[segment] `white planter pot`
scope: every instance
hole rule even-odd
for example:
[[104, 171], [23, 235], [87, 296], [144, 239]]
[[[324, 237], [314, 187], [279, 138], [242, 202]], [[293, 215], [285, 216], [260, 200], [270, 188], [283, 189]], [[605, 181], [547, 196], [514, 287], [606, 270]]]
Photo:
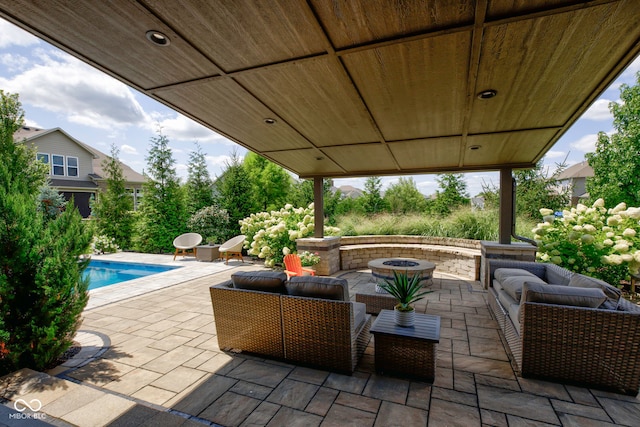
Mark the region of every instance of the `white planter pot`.
[[394, 308], [395, 320], [396, 325], [403, 327], [410, 327], [414, 326], [415, 310], [410, 311], [406, 312], [404, 311], [400, 311]]

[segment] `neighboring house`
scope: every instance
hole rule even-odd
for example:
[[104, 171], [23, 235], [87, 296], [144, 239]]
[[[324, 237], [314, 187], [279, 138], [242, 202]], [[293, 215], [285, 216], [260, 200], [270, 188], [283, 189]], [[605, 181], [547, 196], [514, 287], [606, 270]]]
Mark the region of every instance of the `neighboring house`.
[[364, 191], [358, 188], [357, 188], [350, 185], [343, 185], [337, 188], [337, 189], [341, 191], [342, 196], [346, 198], [347, 197], [352, 198], [354, 199], [362, 196]]
[[[65, 199], [70, 200], [72, 196], [81, 215], [85, 218], [90, 216], [90, 201], [92, 196], [96, 197], [99, 192], [106, 189], [106, 176], [102, 168], [102, 162], [109, 156], [92, 147], [88, 146], [72, 137], [60, 128], [56, 128], [47, 130], [24, 126], [14, 134], [14, 140], [21, 143], [25, 143], [36, 150], [38, 159], [49, 166], [49, 184], [64, 195]], [[131, 191], [135, 209], [142, 194], [142, 185], [145, 180], [144, 176], [136, 172], [128, 166], [121, 163], [127, 188]]]
[[582, 199], [586, 199], [590, 196], [586, 191], [586, 178], [595, 176], [593, 170], [586, 160], [571, 166], [558, 175], [561, 187], [566, 188], [570, 188], [571, 201], [571, 205], [576, 206]]

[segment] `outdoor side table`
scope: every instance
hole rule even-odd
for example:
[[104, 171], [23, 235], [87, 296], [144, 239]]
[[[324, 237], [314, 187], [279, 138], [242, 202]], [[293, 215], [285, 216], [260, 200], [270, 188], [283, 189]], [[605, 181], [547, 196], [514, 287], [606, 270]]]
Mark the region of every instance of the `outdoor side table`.
[[197, 246], [196, 257], [197, 261], [203, 261], [210, 262], [219, 258], [220, 258], [219, 249], [220, 245], [216, 244], [217, 245], [205, 245]]
[[381, 310], [370, 331], [374, 336], [374, 355], [376, 372], [381, 373], [409, 377], [433, 382], [435, 376], [436, 350], [440, 335], [440, 316], [421, 314], [415, 313], [415, 325], [411, 327], [400, 327], [395, 324], [394, 312], [390, 310]]

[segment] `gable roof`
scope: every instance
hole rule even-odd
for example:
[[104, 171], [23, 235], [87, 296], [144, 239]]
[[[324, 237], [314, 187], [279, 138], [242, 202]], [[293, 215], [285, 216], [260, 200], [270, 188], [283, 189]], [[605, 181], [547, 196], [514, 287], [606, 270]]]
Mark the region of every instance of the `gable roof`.
[[561, 180], [580, 178], [593, 177], [594, 173], [593, 169], [586, 160], [579, 163], [575, 164], [568, 168], [558, 175], [558, 179]]
[[[66, 137], [91, 155], [92, 159], [92, 167], [93, 173], [89, 175], [93, 181], [97, 181], [106, 180], [106, 174], [102, 166], [103, 161], [107, 160], [110, 156], [76, 139], [60, 128], [55, 128], [47, 130], [28, 126], [24, 126], [14, 133], [14, 140], [17, 142], [32, 142], [42, 137], [50, 134], [56, 132], [62, 133]], [[147, 180], [143, 175], [137, 172], [121, 161], [119, 161], [122, 167], [124, 179], [130, 183], [143, 183]]]

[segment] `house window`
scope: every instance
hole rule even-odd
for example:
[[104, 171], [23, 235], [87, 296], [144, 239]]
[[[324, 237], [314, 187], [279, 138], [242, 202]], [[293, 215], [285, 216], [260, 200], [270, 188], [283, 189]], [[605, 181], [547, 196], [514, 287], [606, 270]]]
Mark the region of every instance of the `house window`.
[[65, 175], [64, 166], [64, 156], [54, 154], [53, 156], [52, 154], [52, 175], [57, 176], [63, 176]]
[[77, 157], [73, 157], [67, 156], [67, 176], [72, 177], [79, 177], [78, 159]]
[[37, 159], [48, 166], [48, 170], [47, 173], [51, 174], [50, 169], [50, 155], [47, 153], [37, 153]]

